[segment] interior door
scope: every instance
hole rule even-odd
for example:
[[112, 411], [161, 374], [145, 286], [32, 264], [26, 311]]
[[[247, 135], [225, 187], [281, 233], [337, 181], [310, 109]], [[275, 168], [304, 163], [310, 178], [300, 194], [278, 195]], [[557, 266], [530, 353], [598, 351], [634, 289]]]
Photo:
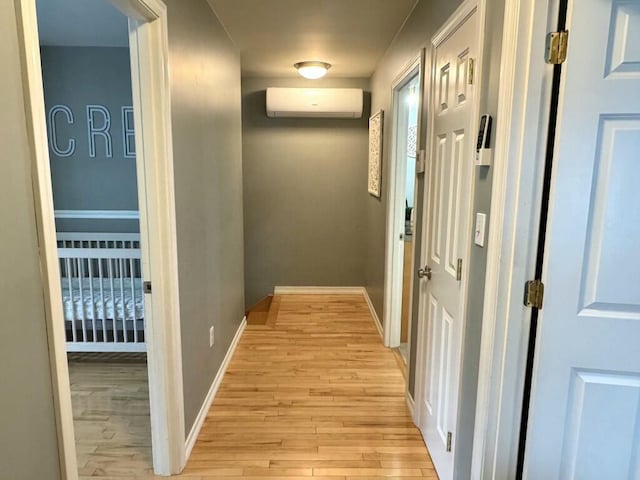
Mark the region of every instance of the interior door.
[[569, 2], [567, 25], [569, 36], [568, 56], [562, 72], [543, 274], [545, 297], [539, 317], [523, 478], [533, 479], [640, 479], [640, 68], [640, 0], [574, 0]]
[[434, 59], [433, 110], [431, 149], [428, 177], [429, 199], [425, 219], [426, 225], [426, 269], [431, 269], [421, 284], [421, 310], [424, 316], [426, 349], [423, 387], [420, 405], [420, 427], [439, 476], [443, 480], [452, 478], [461, 361], [461, 351], [464, 321], [464, 305], [465, 278], [458, 277], [458, 261], [464, 262], [468, 247], [471, 173], [473, 166], [473, 135], [470, 131], [473, 109], [473, 87], [468, 83], [469, 59], [475, 57], [477, 37], [477, 14], [473, 13], [435, 49]]

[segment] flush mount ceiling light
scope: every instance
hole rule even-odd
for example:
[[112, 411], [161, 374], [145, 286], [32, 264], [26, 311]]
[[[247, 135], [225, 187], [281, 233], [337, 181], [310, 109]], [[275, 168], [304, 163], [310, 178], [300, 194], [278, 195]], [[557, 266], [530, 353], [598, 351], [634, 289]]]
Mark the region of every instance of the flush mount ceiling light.
[[302, 77], [309, 79], [317, 79], [321, 78], [326, 75], [327, 71], [331, 66], [331, 64], [325, 62], [313, 61], [305, 61], [294, 64], [294, 66]]

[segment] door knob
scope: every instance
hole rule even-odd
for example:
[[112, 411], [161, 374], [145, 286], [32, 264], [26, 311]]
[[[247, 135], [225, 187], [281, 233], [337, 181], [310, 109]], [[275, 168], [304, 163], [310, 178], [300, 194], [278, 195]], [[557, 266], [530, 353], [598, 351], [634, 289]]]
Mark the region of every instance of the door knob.
[[431, 280], [432, 276], [432, 270], [427, 264], [424, 268], [420, 268], [418, 271], [418, 278], [425, 278], [425, 277], [429, 280]]

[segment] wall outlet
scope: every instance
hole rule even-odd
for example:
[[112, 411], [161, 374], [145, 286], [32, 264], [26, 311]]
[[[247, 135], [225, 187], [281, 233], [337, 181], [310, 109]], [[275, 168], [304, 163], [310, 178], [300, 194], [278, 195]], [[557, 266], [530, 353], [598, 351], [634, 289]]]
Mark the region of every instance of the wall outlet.
[[215, 340], [214, 333], [214, 326], [211, 326], [209, 332], [209, 338], [210, 348], [213, 347], [214, 343], [214, 338]]

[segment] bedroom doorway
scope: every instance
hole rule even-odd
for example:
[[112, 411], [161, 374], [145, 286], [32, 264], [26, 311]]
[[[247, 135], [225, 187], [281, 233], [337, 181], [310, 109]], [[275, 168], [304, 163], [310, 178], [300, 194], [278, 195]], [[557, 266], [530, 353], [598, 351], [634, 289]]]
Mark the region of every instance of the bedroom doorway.
[[[63, 478], [117, 476], [124, 471], [138, 476], [179, 474], [185, 463], [185, 438], [177, 273], [175, 209], [171, 137], [166, 6], [160, 0], [101, 0], [89, 3], [77, 0], [23, 0], [17, 10], [25, 71], [25, 102], [34, 154], [34, 188], [42, 270], [45, 281], [45, 304]], [[118, 39], [111, 35], [108, 20], [117, 18]], [[74, 38], [84, 36], [98, 43], [78, 44]], [[87, 443], [97, 433], [99, 444]], [[122, 463], [116, 458], [118, 449], [123, 452]], [[91, 454], [105, 460], [101, 464]], [[121, 410], [112, 416], [112, 408]]]
[[144, 253], [141, 242], [134, 118], [129, 43], [128, 18], [106, 0], [97, 0], [81, 16], [86, 30], [71, 31], [72, 6], [79, 0], [37, 0], [40, 47], [59, 270], [78, 469], [79, 476], [110, 476], [127, 469], [144, 473], [153, 473], [146, 332], [145, 325], [151, 321], [151, 309], [146, 309], [142, 260]]
[[415, 246], [414, 239], [416, 192], [416, 175], [418, 163], [418, 144], [421, 103], [421, 69], [422, 57], [420, 56], [398, 76], [393, 87], [393, 115], [391, 165], [391, 173], [387, 222], [387, 274], [385, 290], [385, 341], [387, 346], [396, 349], [405, 367], [409, 365], [411, 325], [414, 259]]

